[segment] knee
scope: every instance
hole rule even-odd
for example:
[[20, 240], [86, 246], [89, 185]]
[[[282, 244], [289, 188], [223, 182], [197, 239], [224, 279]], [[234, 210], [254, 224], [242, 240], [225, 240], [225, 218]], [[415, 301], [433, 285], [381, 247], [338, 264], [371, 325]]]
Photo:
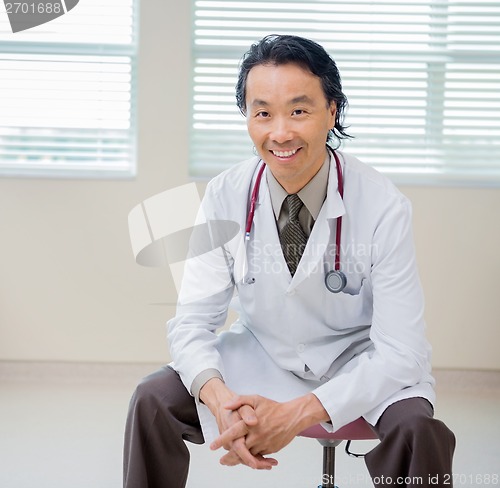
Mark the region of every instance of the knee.
[[381, 420], [380, 425], [381, 429], [379, 433], [381, 439], [387, 438], [390, 442], [398, 439], [406, 444], [409, 448], [419, 446], [428, 446], [428, 448], [439, 445], [441, 446], [446, 445], [453, 451], [455, 444], [455, 436], [442, 421], [434, 418], [432, 405], [426, 400], [422, 398], [412, 398], [395, 403], [390, 406], [384, 414]]
[[175, 374], [172, 370], [161, 369], [143, 378], [136, 387], [131, 399], [130, 406], [135, 410], [145, 410], [156, 409], [159, 403], [161, 403], [163, 397], [168, 393], [170, 380], [169, 379], [170, 373]]
[[403, 436], [409, 444], [414, 446], [419, 445], [425, 445], [428, 449], [433, 449], [439, 446], [447, 445], [452, 452], [455, 447], [456, 440], [452, 431], [448, 428], [444, 422], [422, 412], [418, 412], [411, 415], [404, 421], [398, 427]]
[[139, 415], [143, 416], [146, 411], [154, 409], [154, 395], [151, 388], [149, 384], [143, 380], [136, 386], [130, 401], [129, 412], [135, 415]]

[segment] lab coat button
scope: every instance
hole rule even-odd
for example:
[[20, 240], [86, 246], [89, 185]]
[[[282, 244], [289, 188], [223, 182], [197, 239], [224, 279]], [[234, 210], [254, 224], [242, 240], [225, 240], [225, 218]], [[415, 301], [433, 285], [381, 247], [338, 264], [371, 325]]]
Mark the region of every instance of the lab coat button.
[[305, 349], [305, 345], [301, 343], [302, 344], [298, 344], [297, 348], [297, 352], [299, 353], [303, 353]]

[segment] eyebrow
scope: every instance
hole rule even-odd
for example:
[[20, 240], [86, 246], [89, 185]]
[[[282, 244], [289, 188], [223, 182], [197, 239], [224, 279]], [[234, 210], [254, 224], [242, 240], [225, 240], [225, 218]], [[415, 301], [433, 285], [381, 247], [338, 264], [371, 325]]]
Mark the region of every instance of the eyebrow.
[[[306, 103], [312, 105], [313, 105], [313, 101], [306, 95], [300, 95], [302, 96], [295, 97], [288, 102], [289, 105], [293, 105], [299, 103]], [[251, 106], [269, 106], [269, 104], [266, 100], [256, 99], [251, 102]]]
[[260, 99], [256, 99], [251, 102], [251, 106], [268, 106], [269, 104], [269, 103], [263, 100]]
[[313, 101], [307, 95], [303, 95], [293, 98], [290, 102], [290, 104], [302, 103], [313, 104]]

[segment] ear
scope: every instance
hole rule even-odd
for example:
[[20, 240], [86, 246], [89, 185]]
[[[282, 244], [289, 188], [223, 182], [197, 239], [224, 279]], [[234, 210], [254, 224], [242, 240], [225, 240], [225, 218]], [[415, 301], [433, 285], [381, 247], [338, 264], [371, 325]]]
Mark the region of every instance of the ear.
[[332, 130], [335, 126], [336, 116], [337, 109], [337, 106], [335, 101], [331, 101], [328, 108], [329, 109], [331, 117], [330, 122], [330, 127]]

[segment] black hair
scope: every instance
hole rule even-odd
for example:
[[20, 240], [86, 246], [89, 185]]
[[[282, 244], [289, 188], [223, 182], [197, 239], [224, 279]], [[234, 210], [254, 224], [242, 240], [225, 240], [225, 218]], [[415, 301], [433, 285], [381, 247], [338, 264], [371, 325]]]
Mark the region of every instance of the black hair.
[[311, 40], [297, 36], [287, 35], [268, 35], [253, 45], [241, 60], [236, 90], [236, 99], [238, 108], [242, 114], [246, 116], [246, 83], [249, 71], [256, 66], [265, 64], [278, 65], [293, 63], [306, 69], [316, 76], [320, 78], [324, 94], [329, 105], [333, 100], [336, 104], [336, 115], [334, 129], [330, 130], [329, 141], [335, 136], [339, 139], [352, 137], [345, 132], [347, 128], [343, 124], [344, 114], [348, 103], [347, 98], [343, 92], [340, 75], [336, 64], [323, 47]]

